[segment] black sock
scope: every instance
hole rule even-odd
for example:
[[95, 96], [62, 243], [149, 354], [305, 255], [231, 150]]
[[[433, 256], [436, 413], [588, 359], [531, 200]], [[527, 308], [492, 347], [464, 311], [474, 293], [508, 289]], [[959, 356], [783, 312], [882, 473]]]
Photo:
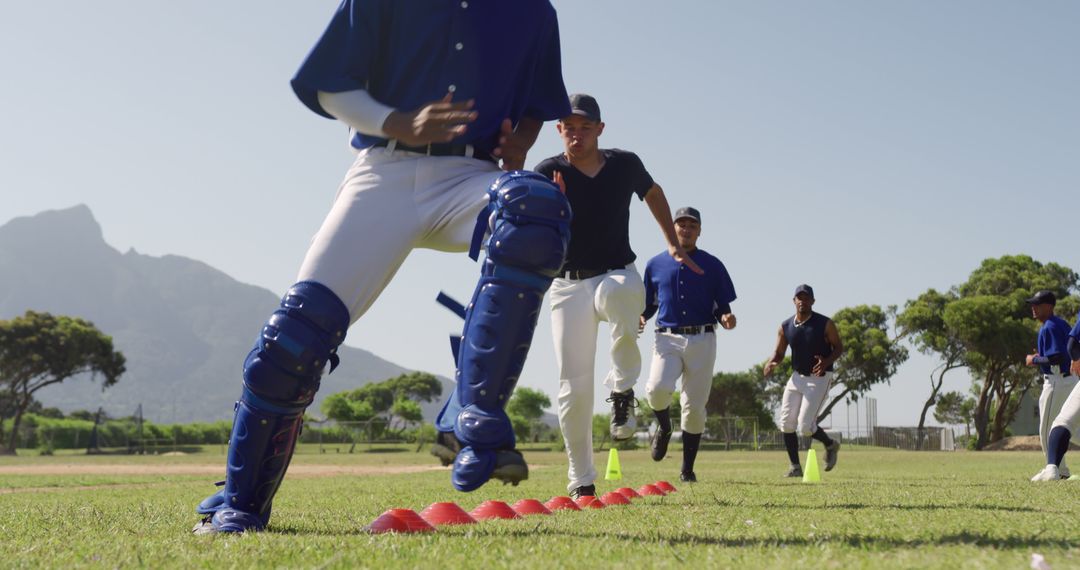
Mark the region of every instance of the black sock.
[[654, 415], [658, 422], [660, 430], [668, 433], [672, 433], [672, 425], [670, 417], [670, 407], [662, 410], [654, 410]]
[[832, 445], [833, 441], [826, 433], [822, 428], [818, 427], [817, 430], [811, 437], [823, 443], [827, 447]]
[[683, 431], [682, 434], [683, 454], [682, 473], [688, 473], [693, 471], [697, 453], [698, 451], [702, 434], [693, 434]]
[[783, 441], [789, 457], [790, 463], [793, 465], [800, 465], [798, 443], [798, 436], [793, 432], [791, 433], [783, 433]]
[[1060, 467], [1060, 464], [1066, 453], [1070, 442], [1071, 434], [1067, 428], [1063, 426], [1057, 426], [1052, 429], [1048, 436], [1047, 446], [1048, 464], [1052, 464]]

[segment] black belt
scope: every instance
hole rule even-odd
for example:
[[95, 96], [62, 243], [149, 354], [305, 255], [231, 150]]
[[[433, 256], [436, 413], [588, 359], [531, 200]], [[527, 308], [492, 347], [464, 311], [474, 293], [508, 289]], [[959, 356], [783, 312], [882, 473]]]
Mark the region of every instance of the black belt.
[[559, 277], [572, 280], [578, 280], [587, 279], [625, 268], [625, 266], [620, 266], [603, 269], [578, 269], [564, 270], [560, 272]]
[[715, 328], [714, 325], [705, 325], [703, 326], [664, 327], [660, 327], [656, 329], [656, 333], [667, 333], [689, 335], [699, 334], [703, 332], [708, 333], [714, 332]]
[[[396, 142], [392, 149], [434, 156], [458, 156], [475, 158], [481, 160], [486, 160], [497, 164], [498, 160], [488, 152], [478, 148], [471, 144], [449, 143], [436, 143], [425, 146], [415, 147]], [[381, 140], [372, 145], [375, 147], [389, 147], [391, 140]]]

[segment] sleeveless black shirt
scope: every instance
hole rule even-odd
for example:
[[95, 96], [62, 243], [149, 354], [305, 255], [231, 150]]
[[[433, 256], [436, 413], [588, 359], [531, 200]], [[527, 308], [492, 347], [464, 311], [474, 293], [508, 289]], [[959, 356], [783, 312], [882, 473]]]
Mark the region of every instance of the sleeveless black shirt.
[[[794, 369], [801, 374], [807, 376], [812, 375], [813, 367], [816, 361], [815, 356], [826, 357], [832, 353], [833, 348], [827, 339], [825, 331], [829, 318], [813, 311], [808, 321], [795, 325], [796, 316], [791, 317], [782, 323], [782, 327], [786, 340], [792, 351], [792, 364]], [[830, 364], [826, 371], [832, 371], [834, 367]]]

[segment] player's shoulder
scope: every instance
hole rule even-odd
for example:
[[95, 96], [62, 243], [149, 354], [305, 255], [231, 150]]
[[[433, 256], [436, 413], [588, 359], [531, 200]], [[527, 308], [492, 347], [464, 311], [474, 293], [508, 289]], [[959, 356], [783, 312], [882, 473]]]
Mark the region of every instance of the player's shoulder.
[[646, 264], [646, 268], [660, 269], [674, 260], [666, 250], [665, 250], [649, 258]]
[[557, 170], [564, 170], [570, 167], [565, 155], [561, 154], [544, 159], [532, 170], [546, 176], [549, 176]]
[[640, 157], [634, 152], [622, 149], [614, 148], [610, 148], [608, 149], [601, 149], [601, 151], [604, 155], [606, 160], [629, 163], [641, 163]]
[[725, 267], [722, 261], [714, 255], [705, 250], [699, 248], [692, 256], [699, 265], [703, 262], [715, 267]]

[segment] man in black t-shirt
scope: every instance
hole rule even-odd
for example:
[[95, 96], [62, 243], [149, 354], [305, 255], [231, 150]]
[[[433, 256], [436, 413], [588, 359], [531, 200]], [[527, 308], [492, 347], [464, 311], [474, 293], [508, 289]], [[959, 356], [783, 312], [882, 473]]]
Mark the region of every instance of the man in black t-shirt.
[[574, 498], [595, 494], [594, 482], [597, 475], [592, 456], [592, 424], [594, 389], [594, 372], [598, 322], [605, 321], [612, 325], [611, 369], [605, 380], [612, 405], [611, 434], [616, 441], [632, 438], [635, 428], [632, 412], [635, 403], [633, 389], [642, 367], [637, 340], [638, 318], [644, 308], [644, 284], [634, 264], [635, 256], [629, 244], [629, 220], [631, 199], [634, 195], [645, 202], [659, 225], [671, 255], [694, 272], [702, 272], [678, 243], [667, 198], [634, 153], [615, 149], [599, 149], [597, 140], [604, 128], [597, 101], [587, 94], [571, 95], [572, 114], [556, 125], [566, 152], [541, 162], [534, 170], [563, 184], [573, 213], [570, 242], [565, 265], [551, 287], [552, 328], [560, 380], [558, 397], [560, 425], [569, 457], [569, 491]]

